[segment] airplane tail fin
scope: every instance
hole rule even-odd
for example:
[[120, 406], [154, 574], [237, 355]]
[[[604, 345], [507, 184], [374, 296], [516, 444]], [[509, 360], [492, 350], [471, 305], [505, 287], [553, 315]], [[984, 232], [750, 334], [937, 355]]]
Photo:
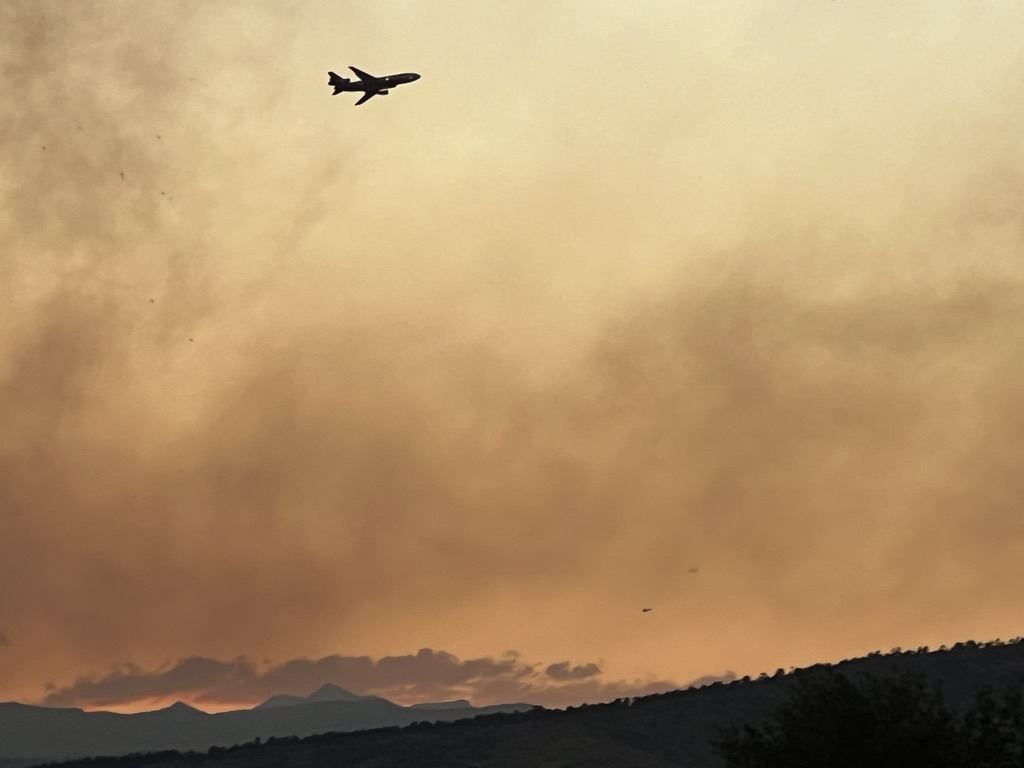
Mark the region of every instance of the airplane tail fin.
[[333, 72], [329, 71], [329, 79], [328, 84], [334, 87], [333, 96], [343, 91], [343, 86], [350, 82], [349, 78], [344, 78]]

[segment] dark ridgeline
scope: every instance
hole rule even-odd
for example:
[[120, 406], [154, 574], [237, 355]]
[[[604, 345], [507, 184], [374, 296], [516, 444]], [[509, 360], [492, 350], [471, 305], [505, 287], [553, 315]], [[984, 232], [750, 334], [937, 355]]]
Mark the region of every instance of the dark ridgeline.
[[[1024, 643], [1019, 639], [1006, 643], [961, 643], [950, 649], [891, 652], [797, 671], [710, 685], [700, 688], [561, 710], [540, 710], [483, 716], [468, 720], [296, 738], [278, 738], [197, 753], [169, 752], [63, 763], [64, 768], [309, 768], [332, 765], [360, 768], [518, 768], [522, 766], [632, 766], [636, 768], [721, 768], [726, 765], [765, 768], [787, 765], [745, 748], [742, 734], [759, 733], [741, 726], [769, 723], [773, 713], [789, 710], [819, 711], [826, 720], [832, 711], [846, 718], [874, 696], [885, 695], [897, 701], [886, 710], [907, 718], [907, 691], [941, 689], [941, 704], [958, 723], [968, 710], [978, 729], [977, 746], [992, 738], [977, 717], [976, 694], [980, 687], [1020, 690], [1024, 676]], [[728, 764], [716, 752], [714, 742], [723, 736], [736, 747]], [[1017, 762], [978, 761], [971, 767], [1023, 765], [1018, 757]], [[843, 762], [829, 763], [830, 768], [863, 764], [852, 754]], [[995, 697], [979, 708], [998, 708], [1003, 700]], [[856, 734], [861, 742], [870, 741], [869, 729]], [[920, 763], [912, 761], [900, 763], [910, 768]]]
[[204, 752], [214, 745], [232, 745], [270, 737], [303, 736], [334, 731], [352, 731], [403, 725], [418, 721], [452, 720], [497, 711], [531, 708], [525, 704], [475, 708], [463, 701], [404, 707], [375, 696], [359, 696], [332, 685], [325, 685], [308, 697], [275, 696], [253, 709], [209, 714], [180, 703], [160, 710], [129, 715], [106, 712], [84, 712], [80, 709], [39, 707], [13, 703], [0, 703], [0, 768], [18, 768], [31, 764], [81, 758], [90, 755], [115, 755], [172, 750]]

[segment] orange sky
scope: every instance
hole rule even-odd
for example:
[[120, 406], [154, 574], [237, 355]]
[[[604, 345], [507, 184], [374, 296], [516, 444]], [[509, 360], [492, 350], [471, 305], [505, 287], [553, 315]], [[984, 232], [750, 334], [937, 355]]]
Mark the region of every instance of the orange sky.
[[[4, 2], [0, 278], [0, 699], [129, 708], [180, 697], [213, 708], [332, 682], [406, 701], [462, 695], [481, 703], [512, 698], [562, 704], [905, 647], [1019, 636], [1024, 484], [1024, 106], [1024, 5], [1006, 2], [715, 2], [575, 0], [560, 2], [164, 2], [11, 0]], [[352, 64], [377, 74], [418, 71], [423, 79], [354, 109], [352, 93], [331, 98], [326, 72]]]

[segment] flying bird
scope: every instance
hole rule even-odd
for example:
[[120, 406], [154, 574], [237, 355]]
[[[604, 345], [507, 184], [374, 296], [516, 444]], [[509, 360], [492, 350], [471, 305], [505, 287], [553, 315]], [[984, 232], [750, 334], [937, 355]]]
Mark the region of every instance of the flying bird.
[[376, 77], [354, 67], [348, 66], [357, 77], [359, 82], [354, 82], [348, 78], [343, 78], [334, 72], [328, 71], [329, 79], [328, 84], [334, 88], [332, 96], [346, 91], [361, 92], [365, 94], [354, 105], [359, 105], [376, 95], [387, 95], [391, 87], [420, 80], [420, 75], [416, 73], [403, 73], [380, 77]]

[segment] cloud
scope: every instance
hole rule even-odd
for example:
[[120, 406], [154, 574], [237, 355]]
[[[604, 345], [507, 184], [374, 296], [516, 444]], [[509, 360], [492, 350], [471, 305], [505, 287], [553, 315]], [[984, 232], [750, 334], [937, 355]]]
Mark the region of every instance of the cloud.
[[155, 671], [128, 664], [118, 666], [102, 677], [83, 677], [68, 686], [53, 686], [42, 703], [49, 706], [122, 707], [143, 703], [183, 699], [201, 705], [220, 708], [230, 705], [252, 706], [278, 694], [305, 696], [327, 682], [359, 694], [381, 696], [404, 704], [465, 698], [479, 704], [525, 701], [556, 706], [635, 695], [679, 687], [668, 681], [600, 681], [592, 679], [601, 673], [595, 663], [572, 666], [567, 662], [550, 665], [542, 674], [536, 665], [526, 664], [511, 652], [498, 659], [486, 657], [462, 660], [449, 653], [424, 648], [414, 654], [377, 658], [333, 655], [317, 659], [295, 659], [279, 664], [257, 664], [243, 657], [228, 662], [199, 657], [184, 659]]
[[580, 680], [600, 674], [600, 669], [596, 664], [592, 663], [570, 667], [569, 661], [565, 661], [558, 663], [549, 665], [545, 670], [545, 674], [555, 680], [563, 681], [574, 680]]
[[43, 703], [49, 706], [107, 706], [168, 698], [190, 698], [216, 686], [230, 685], [237, 681], [251, 681], [255, 676], [255, 669], [251, 662], [241, 658], [230, 662], [222, 662], [207, 658], [195, 657], [181, 660], [166, 669], [147, 671], [134, 664], [125, 664], [114, 667], [108, 674], [99, 678], [81, 677], [72, 684], [64, 687], [52, 686]]

